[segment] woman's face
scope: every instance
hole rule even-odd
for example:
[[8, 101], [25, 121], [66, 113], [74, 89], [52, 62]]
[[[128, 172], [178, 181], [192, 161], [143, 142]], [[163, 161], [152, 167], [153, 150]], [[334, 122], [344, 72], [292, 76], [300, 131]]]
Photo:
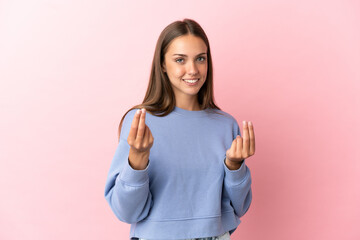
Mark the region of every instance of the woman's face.
[[196, 97], [200, 89], [206, 80], [208, 64], [207, 59], [207, 47], [202, 39], [193, 35], [183, 35], [172, 40], [164, 57], [163, 69], [167, 74], [172, 86], [176, 99], [189, 97]]

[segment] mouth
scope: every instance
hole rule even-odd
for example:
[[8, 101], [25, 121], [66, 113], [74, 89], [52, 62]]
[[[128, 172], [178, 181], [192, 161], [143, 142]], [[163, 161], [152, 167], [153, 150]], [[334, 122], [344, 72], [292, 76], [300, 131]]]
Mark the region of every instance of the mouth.
[[190, 85], [194, 85], [201, 79], [199, 78], [194, 78], [192, 79], [181, 79], [184, 81], [189, 85], [190, 83]]

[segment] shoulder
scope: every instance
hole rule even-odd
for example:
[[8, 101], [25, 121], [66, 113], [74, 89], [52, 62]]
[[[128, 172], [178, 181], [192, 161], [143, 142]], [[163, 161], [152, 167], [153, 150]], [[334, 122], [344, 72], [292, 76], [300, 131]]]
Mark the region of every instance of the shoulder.
[[209, 109], [208, 111], [210, 114], [211, 118], [218, 118], [223, 121], [225, 121], [232, 124], [237, 124], [237, 120], [229, 113], [222, 110], [216, 109]]
[[226, 112], [221, 110], [217, 110], [217, 112], [221, 114], [224, 117], [220, 118], [222, 119], [222, 124], [223, 122], [224, 126], [225, 124], [227, 129], [231, 129], [231, 130], [233, 134], [233, 138], [234, 138], [238, 135], [240, 135], [241, 137], [240, 129], [239, 125], [235, 117], [230, 114]]

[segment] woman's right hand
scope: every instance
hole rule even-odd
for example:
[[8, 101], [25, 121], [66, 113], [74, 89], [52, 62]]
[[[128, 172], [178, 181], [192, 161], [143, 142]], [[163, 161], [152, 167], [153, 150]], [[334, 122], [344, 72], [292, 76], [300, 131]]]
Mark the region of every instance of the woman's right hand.
[[146, 168], [148, 163], [148, 159], [150, 154], [150, 148], [152, 147], [154, 139], [151, 132], [149, 128], [145, 123], [146, 109], [137, 110], [134, 116], [128, 137], [127, 141], [130, 146], [129, 157], [129, 163], [132, 168], [136, 170], [142, 170]]

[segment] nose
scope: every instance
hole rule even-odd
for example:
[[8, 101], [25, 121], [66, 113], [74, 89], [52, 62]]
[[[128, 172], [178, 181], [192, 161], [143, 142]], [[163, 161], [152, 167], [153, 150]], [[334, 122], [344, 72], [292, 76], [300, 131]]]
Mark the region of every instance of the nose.
[[194, 75], [198, 74], [198, 69], [195, 62], [191, 61], [189, 61], [187, 71], [189, 75]]

